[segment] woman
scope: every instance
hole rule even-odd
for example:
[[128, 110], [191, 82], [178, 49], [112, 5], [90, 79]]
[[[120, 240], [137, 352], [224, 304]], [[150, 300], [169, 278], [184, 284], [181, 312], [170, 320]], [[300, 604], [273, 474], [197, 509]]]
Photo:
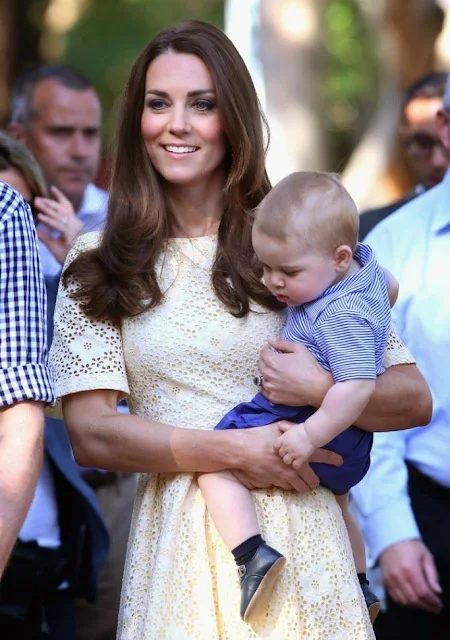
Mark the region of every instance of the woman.
[[[373, 637], [358, 586], [346, 533], [337, 504], [330, 493], [323, 488], [301, 495], [296, 491], [317, 481], [307, 466], [299, 476], [277, 460], [273, 448], [278, 426], [239, 432], [212, 432], [212, 427], [231, 406], [251, 396], [259, 350], [269, 335], [277, 335], [283, 322], [278, 303], [265, 292], [251, 246], [251, 212], [270, 188], [264, 166], [263, 134], [257, 98], [248, 72], [236, 49], [221, 31], [204, 23], [191, 21], [160, 33], [143, 51], [132, 69], [121, 107], [108, 218], [104, 233], [83, 235], [71, 253], [58, 300], [51, 361], [77, 460], [86, 465], [141, 472], [126, 563], [118, 637], [124, 640], [164, 638], [168, 640], [269, 638], [279, 640], [322, 637], [348, 640]], [[212, 525], [196, 483], [195, 472], [234, 469], [247, 484], [266, 488], [253, 492], [264, 538], [274, 541], [290, 562], [276, 586], [268, 616], [252, 629], [239, 618], [239, 584], [231, 558]], [[427, 388], [411, 367], [385, 372], [377, 386], [374, 403], [408, 403], [415, 394], [418, 410], [404, 413], [394, 425], [405, 428], [428, 418], [429, 402]], [[313, 368], [308, 355], [297, 353], [300, 364], [299, 378], [309, 394], [300, 404], [320, 403], [330, 384], [327, 376]], [[264, 369], [270, 379], [270, 393], [277, 394], [277, 362], [265, 353]], [[373, 402], [360, 426], [383, 428]], [[118, 399], [126, 393], [132, 415], [122, 416], [116, 409]], [[408, 362], [408, 355], [391, 343], [399, 362]], [[303, 363], [311, 379], [302, 380]], [[397, 387], [395, 401], [390, 395], [390, 385]]]
[[0, 180], [8, 184], [21, 194], [30, 205], [33, 211], [33, 206], [34, 198], [39, 197], [45, 197], [46, 193], [46, 188], [44, 178], [41, 170], [37, 162], [31, 152], [20, 142], [11, 137], [3, 131], [0, 131]]

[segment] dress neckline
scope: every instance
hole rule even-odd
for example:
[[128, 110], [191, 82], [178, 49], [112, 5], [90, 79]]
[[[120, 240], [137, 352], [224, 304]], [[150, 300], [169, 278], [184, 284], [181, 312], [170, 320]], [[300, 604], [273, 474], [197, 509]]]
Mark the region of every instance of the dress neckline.
[[169, 237], [168, 239], [169, 241], [186, 242], [199, 241], [209, 239], [209, 240], [217, 238], [218, 234], [214, 233], [215, 234], [208, 234], [203, 236], [191, 237]]

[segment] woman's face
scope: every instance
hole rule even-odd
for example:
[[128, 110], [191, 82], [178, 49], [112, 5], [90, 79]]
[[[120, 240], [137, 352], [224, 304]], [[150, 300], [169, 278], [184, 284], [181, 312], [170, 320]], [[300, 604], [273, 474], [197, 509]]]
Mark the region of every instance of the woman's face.
[[30, 202], [32, 198], [32, 194], [31, 190], [26, 181], [22, 175], [19, 171], [13, 168], [8, 168], [10, 169], [0, 170], [0, 180], [10, 185], [14, 189], [20, 193], [27, 202]]
[[180, 186], [198, 186], [207, 183], [214, 177], [222, 173], [226, 149], [226, 141], [216, 103], [215, 87], [211, 76], [205, 64], [195, 55], [175, 53], [170, 51], [159, 56], [149, 65], [146, 76], [145, 98], [141, 121], [141, 130], [146, 150], [153, 165], [160, 175], [170, 184]]

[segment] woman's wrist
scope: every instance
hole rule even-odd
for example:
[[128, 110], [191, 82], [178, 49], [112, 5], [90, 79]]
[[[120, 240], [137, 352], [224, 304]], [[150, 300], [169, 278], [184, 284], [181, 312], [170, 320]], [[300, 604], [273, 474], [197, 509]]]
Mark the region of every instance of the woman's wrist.
[[225, 469], [246, 470], [248, 462], [248, 448], [246, 434], [244, 430], [240, 430], [232, 429], [233, 430], [215, 431], [218, 437], [217, 448], [221, 461]]

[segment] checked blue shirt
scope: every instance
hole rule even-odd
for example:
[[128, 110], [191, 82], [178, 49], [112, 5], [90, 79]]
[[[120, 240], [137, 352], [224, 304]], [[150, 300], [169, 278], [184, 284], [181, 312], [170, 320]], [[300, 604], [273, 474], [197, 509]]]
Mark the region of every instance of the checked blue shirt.
[[29, 207], [18, 193], [4, 183], [0, 182], [0, 408], [25, 400], [41, 401], [48, 404], [55, 403], [52, 379], [47, 363], [47, 343], [46, 292], [37, 247], [37, 240], [34, 222]]

